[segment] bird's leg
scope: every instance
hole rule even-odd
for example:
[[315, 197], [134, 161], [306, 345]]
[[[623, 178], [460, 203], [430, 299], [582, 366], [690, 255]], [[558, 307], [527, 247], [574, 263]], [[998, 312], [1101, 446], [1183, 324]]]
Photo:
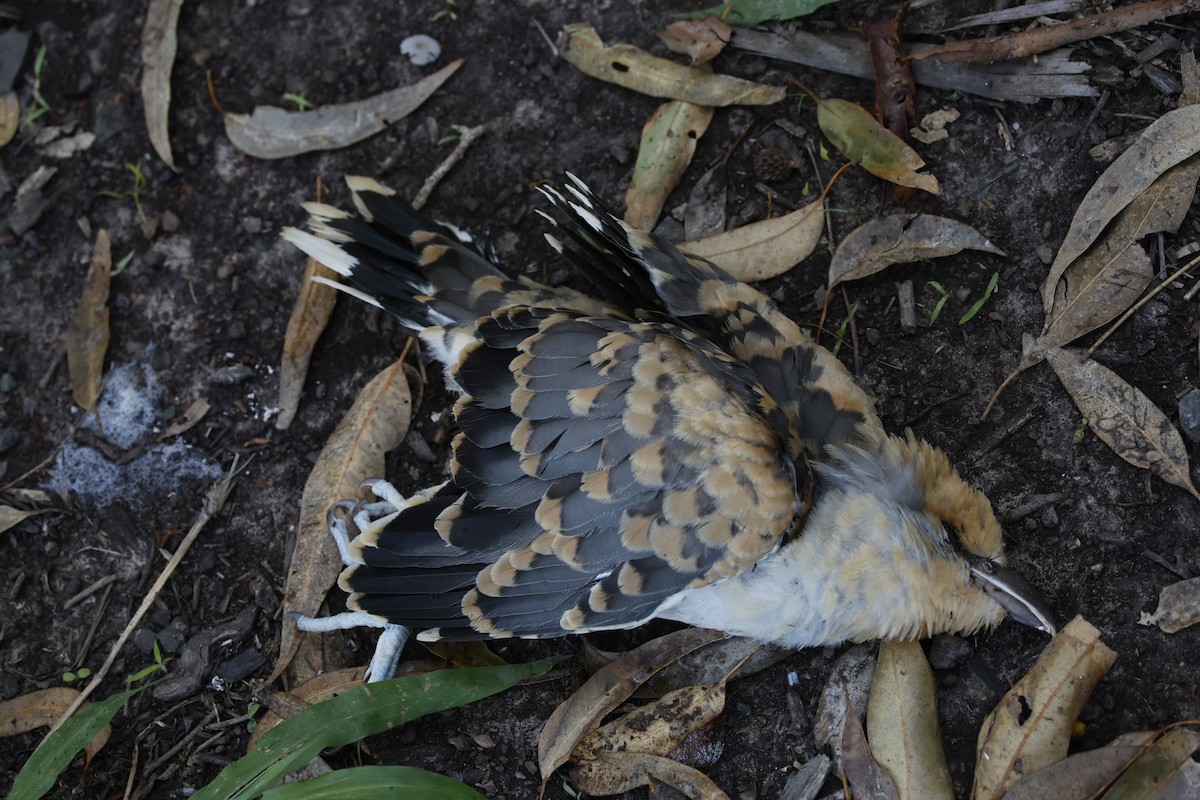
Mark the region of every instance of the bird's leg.
[[[370, 502], [341, 501], [330, 508], [327, 517], [328, 529], [337, 546], [343, 566], [350, 567], [363, 563], [351, 551], [352, 538], [346, 515], [338, 513], [339, 509], [348, 511], [357, 535], [386, 524], [404, 509], [426, 502], [435, 495], [445, 484], [434, 485], [406, 499], [390, 482], [382, 479], [371, 479], [362, 484], [378, 499]], [[387, 622], [383, 617], [361, 611], [349, 611], [326, 617], [311, 617], [294, 612], [289, 614], [300, 630], [318, 633], [364, 627], [383, 629], [364, 677], [365, 682], [386, 680], [394, 676], [401, 653], [411, 633], [408, 627]]]

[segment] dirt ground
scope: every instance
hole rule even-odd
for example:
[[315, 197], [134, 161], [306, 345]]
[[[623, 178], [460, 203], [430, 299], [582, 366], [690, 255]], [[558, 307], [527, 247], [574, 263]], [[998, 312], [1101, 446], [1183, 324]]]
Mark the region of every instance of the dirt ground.
[[[302, 487], [315, 456], [366, 380], [401, 354], [406, 340], [398, 324], [343, 298], [314, 357], [298, 416], [286, 433], [273, 427], [281, 346], [304, 260], [278, 237], [322, 178], [334, 203], [346, 202], [343, 173], [376, 175], [409, 197], [451, 148], [440, 141], [456, 125], [488, 125], [488, 131], [436, 191], [427, 211], [475, 233], [514, 271], [578, 284], [544, 244], [534, 183], [575, 172], [618, 208], [629, 180], [641, 127], [660, 102], [586, 77], [554, 56], [535, 28], [590, 21], [607, 42], [626, 41], [665, 54], [653, 33], [693, 2], [559, 2], [251, 0], [184, 4], [172, 84], [171, 137], [180, 171], [173, 174], [152, 154], [138, 96], [143, 3], [102, 0], [15, 2], [34, 51], [47, 47], [40, 91], [51, 109], [39, 122], [96, 133], [92, 148], [57, 161], [22, 136], [0, 151], [0, 207], [9, 208], [15, 187], [42, 165], [57, 167], [40, 220], [21, 236], [0, 227], [0, 483], [27, 489], [64, 486], [66, 467], [49, 461], [82, 416], [72, 399], [62, 345], [99, 228], [111, 231], [115, 259], [135, 254], [112, 284], [109, 367], [161, 383], [161, 406], [148, 412], [153, 426], [165, 427], [199, 397], [213, 407], [182, 439], [192, 448], [152, 464], [138, 480], [96, 491], [101, 463], [48, 509], [5, 533], [0, 602], [0, 700], [60, 684], [66, 669], [98, 666], [198, 510], [215, 470], [254, 456], [225, 509], [196, 543], [97, 696], [120, 691], [127, 676], [153, 660], [143, 648], [157, 635], [173, 667], [180, 642], [243, 613], [253, 620], [246, 638], [221, 637], [200, 669], [200, 688], [170, 704], [139, 694], [114, 721], [112, 740], [85, 772], [78, 757], [50, 797], [122, 797], [185, 797], [245, 750], [246, 726], [205, 727], [246, 713], [278, 650], [283, 577]], [[1107, 99], [1001, 103], [925, 89], [916, 98], [918, 117], [944, 106], [961, 112], [948, 140], [921, 149], [945, 191], [913, 197], [906, 207], [969, 221], [1006, 252], [1005, 257], [976, 253], [895, 268], [845, 287], [849, 303], [857, 303], [855, 346], [841, 350], [891, 431], [909, 428], [946, 450], [967, 478], [989, 495], [1005, 523], [1011, 562], [1043, 589], [1061, 620], [1082, 614], [1120, 656], [1083, 711], [1082, 750], [1120, 734], [1200, 717], [1200, 627], [1169, 635], [1137, 623], [1164, 585], [1200, 571], [1198, 500], [1123, 462], [1090, 432], [1048, 367], [1032, 368], [1009, 389], [985, 424], [976, 422], [988, 398], [1018, 359], [1022, 334], [1041, 329], [1039, 287], [1076, 206], [1106, 163], [1089, 157], [1090, 146], [1137, 131], [1177, 105], [1134, 56], [1168, 33], [1180, 42], [1152, 64], [1178, 76], [1179, 53], [1200, 46], [1195, 16], [1079, 45]], [[407, 763], [462, 778], [496, 800], [535, 797], [537, 734], [544, 719], [584, 678], [574, 669], [566, 678], [522, 688], [420, 721], [330, 758], [332, 763]], [[464, 68], [414, 115], [352, 148], [273, 161], [246, 158], [229, 144], [205, 86], [208, 71], [224, 108], [244, 113], [294, 92], [319, 105], [366, 97], [427, 75], [399, 54], [400, 39], [415, 32], [431, 33]], [[709, 774], [733, 798], [775, 798], [792, 770], [814, 753], [811, 729], [817, 698], [839, 650], [817, 648], [733, 685], [723, 724], [724, 753]], [[964, 643], [936, 671], [943, 736], [960, 796], [970, 787], [977, 731], [986, 712], [1039, 654], [1046, 636], [1009, 622]], [[1197, 309], [1186, 278], [1139, 311], [1096, 355], [1175, 419], [1177, 400], [1197, 383]], [[786, 118], [818, 140], [812, 105], [791, 98], [775, 107], [719, 109], [668, 209], [678, 207], [707, 165], [730, 150], [728, 209], [732, 220], [754, 220], [767, 213], [752, 161]], [[404, 492], [440, 480], [447, 453], [446, 394], [435, 377], [414, 420], [415, 436], [389, 456], [389, 474]], [[716, 62], [719, 71], [781, 85], [792, 75], [819, 93], [873, 105], [871, 83], [729, 52]], [[830, 251], [824, 245], [810, 261], [764, 286], [798, 322], [815, 326]], [[891, 208], [891, 189], [852, 171], [830, 196], [835, 237]], [[938, 323], [903, 333], [894, 298], [904, 280], [912, 280], [923, 321], [938, 297], [926, 282], [938, 280], [952, 295]], [[848, 30], [893, 12], [892, 4], [845, 4], [818, 12], [816, 27]], [[938, 31], [947, 20], [1002, 4], [943, 1], [912, 14], [910, 31]], [[0, 740], [0, 786], [8, 786], [42, 737], [34, 732]], [[1194, 205], [1178, 235], [1151, 243], [1157, 269], [1174, 270], [1177, 249], [1200, 238], [1200, 214]], [[770, 184], [785, 197], [802, 199], [805, 186], [829, 179], [837, 164], [818, 161]], [[576, 641], [497, 646], [510, 663], [578, 649]], [[132, 186], [131, 163], [149, 179], [139, 202], [159, 228], [147, 239], [132, 199], [103, 196]], [[955, 323], [998, 271], [999, 291], [970, 323]], [[363, 634], [343, 654], [350, 663], [365, 662], [373, 639]], [[68, 607], [66, 600], [110, 574], [116, 581]], [[839, 292], [829, 317], [835, 329], [847, 311]], [[570, 796], [555, 776], [546, 796]]]

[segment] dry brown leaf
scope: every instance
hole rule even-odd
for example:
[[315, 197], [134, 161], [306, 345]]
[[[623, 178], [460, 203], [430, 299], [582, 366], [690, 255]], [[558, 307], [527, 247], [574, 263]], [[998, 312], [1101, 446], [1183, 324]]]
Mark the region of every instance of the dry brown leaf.
[[1073, 349], [1050, 348], [1045, 352], [1049, 363], [1095, 434], [1123, 459], [1134, 465], [1151, 471], [1169, 483], [1181, 487], [1200, 499], [1200, 494], [1191, 480], [1189, 461], [1182, 437], [1163, 412], [1139, 390], [1127, 383], [1112, 371]]
[[[68, 687], [56, 687], [21, 695], [0, 703], [0, 736], [12, 736], [54, 724], [72, 705], [80, 695], [80, 690]], [[111, 726], [106, 724], [84, 748], [88, 763], [107, 744], [111, 733]], [[86, 701], [79, 706], [79, 712], [85, 709], [91, 704]]]
[[[1175, 729], [1167, 733], [1138, 756], [1108, 790], [1103, 797], [1114, 800], [1194, 800], [1197, 796], [1192, 790], [1198, 785], [1186, 786], [1195, 780], [1195, 765], [1190, 756], [1200, 747], [1200, 734], [1182, 729]], [[1179, 786], [1171, 786], [1182, 773], [1184, 779]], [[1187, 772], [1190, 765], [1191, 775]]]
[[1058, 800], [1094, 800], [1154, 741], [1156, 733], [1138, 732], [1121, 736], [1106, 746], [1094, 750], [1078, 753], [1043, 768], [1015, 784], [1004, 796], [1004, 800], [1044, 800], [1049, 797]]
[[579, 766], [571, 772], [577, 787], [588, 794], [613, 794], [623, 792], [645, 784], [645, 775], [622, 775], [629, 783], [621, 787], [608, 783], [613, 776], [605, 767], [602, 755], [615, 752], [631, 752], [666, 757], [682, 745], [684, 740], [717, 718], [725, 707], [725, 684], [713, 686], [696, 686], [679, 689], [634, 710], [590, 733], [580, 741], [571, 757]]
[[680, 101], [671, 101], [660, 106], [643, 128], [638, 155], [630, 185], [627, 191], [625, 221], [633, 227], [651, 231], [656, 225], [664, 204], [691, 162], [698, 140], [706, 130], [713, 116], [713, 108]]
[[[840, 740], [840, 755], [842, 772], [850, 786], [852, 797], [858, 800], [898, 800], [899, 796], [898, 791], [891, 778], [875, 760], [868, 745], [858, 714], [848, 714], [845, 718]], [[848, 687], [842, 687], [848, 704], [850, 700]]]
[[749, 224], [733, 230], [680, 244], [679, 249], [688, 254], [708, 259], [718, 264], [739, 280], [751, 282], [779, 276], [809, 256], [815, 250], [824, 230], [824, 211], [821, 199], [786, 215]]
[[177, 436], [189, 430], [201, 421], [212, 407], [206, 398], [196, 398], [176, 420], [158, 436], [160, 441]]
[[0, 148], [12, 141], [20, 125], [20, 103], [16, 91], [8, 91], [0, 95]]
[[21, 510], [3, 504], [0, 508], [0, 534], [12, 528], [30, 516], [33, 512]]
[[723, 232], [726, 224], [726, 209], [728, 181], [724, 164], [720, 164], [705, 172], [697, 181], [690, 191], [684, 214], [684, 229], [685, 239], [697, 239]]
[[899, 214], [881, 217], [864, 224], [847, 235], [833, 256], [829, 270], [828, 286], [832, 288], [839, 282], [859, 279], [876, 273], [891, 265], [953, 255], [965, 249], [973, 249], [1000, 255], [1005, 253], [972, 227], [951, 219], [925, 214]]
[[[327, 441], [307, 480], [303, 491], [295, 546], [288, 568], [283, 606], [285, 616], [295, 613], [314, 617], [342, 567], [339, 554], [327, 526], [327, 511], [340, 500], [357, 496], [364, 480], [384, 474], [384, 454], [398, 445], [407, 434], [411, 413], [411, 399], [401, 360], [396, 360], [368, 383]], [[285, 624], [282, 629], [279, 657], [266, 684], [273, 682], [287, 667], [303, 637], [294, 624]]]
[[227, 113], [224, 117], [225, 133], [236, 148], [251, 156], [266, 159], [282, 158], [316, 150], [330, 150], [348, 146], [378, 133], [391, 124], [413, 112], [447, 80], [464, 62], [459, 59], [413, 85], [394, 89], [363, 100], [298, 112], [271, 106], [259, 106], [249, 115]]
[[312, 353], [332, 314], [338, 291], [333, 287], [313, 279], [319, 277], [332, 281], [338, 280], [337, 273], [310, 257], [306, 262], [298, 295], [286, 330], [280, 370], [280, 388], [279, 411], [275, 424], [277, 431], [289, 428], [296, 414]]
[[247, 751], [252, 750], [260, 737], [286, 719], [294, 715], [308, 706], [328, 700], [362, 684], [366, 665], [321, 673], [286, 693], [267, 690], [262, 693], [262, 700], [269, 710], [258, 722], [247, 744]]
[[730, 41], [732, 34], [732, 28], [715, 15], [711, 14], [702, 19], [678, 20], [656, 34], [671, 51], [689, 56], [693, 65], [699, 65], [710, 61], [718, 55]]
[[176, 170], [169, 138], [168, 120], [171, 94], [170, 77], [177, 50], [177, 23], [184, 0], [149, 0], [142, 35], [142, 55], [143, 69], [141, 90], [144, 112], [149, 138], [157, 154], [172, 170]]
[[1164, 172], [1200, 151], [1200, 104], [1178, 108], [1165, 114], [1141, 132], [1134, 144], [1112, 163], [1093, 185], [1077, 209], [1069, 229], [1041, 288], [1042, 297], [1047, 321], [1051, 319], [1055, 293], [1058, 282], [1069, 266], [1097, 240], [1101, 233], [1118, 214], [1153, 184]]
[[1131, 306], [1143, 292], [1153, 276], [1153, 269], [1146, 251], [1136, 242], [1149, 235], [1161, 232], [1177, 232], [1191, 205], [1200, 175], [1200, 157], [1193, 157], [1169, 170], [1124, 209], [1101, 239], [1067, 269], [1058, 285], [1049, 323], [1041, 338], [1040, 347], [1062, 346], [1106, 324]]
[[630, 788], [605, 792], [592, 789], [583, 790], [593, 794], [616, 794], [656, 782], [667, 784], [693, 800], [729, 800], [728, 796], [709, 778], [697, 770], [668, 758], [643, 753], [603, 752], [598, 759], [611, 768], [601, 776], [612, 781], [611, 786], [626, 785]]
[[461, 668], [468, 668], [484, 666], [500, 666], [508, 664], [502, 657], [491, 650], [485, 641], [469, 641], [467, 642], [424, 642], [420, 643], [426, 650], [444, 661]]
[[110, 337], [108, 300], [112, 269], [111, 246], [108, 231], [101, 228], [97, 234], [92, 260], [85, 281], [85, 289], [66, 332], [66, 351], [74, 401], [85, 410], [93, 410], [100, 393], [104, 361]]
[[[836, 754], [839, 749], [847, 715], [860, 717], [865, 710], [876, 665], [874, 648], [864, 643], [850, 648], [836, 661], [819, 699], [813, 730], [815, 743], [818, 750], [830, 744]], [[845, 687], [849, 689], [849, 695], [844, 692]]]
[[[701, 647], [665, 667], [636, 690], [632, 696], [636, 698], [657, 698], [682, 687], [700, 685], [712, 685], [723, 680], [731, 681], [752, 675], [782, 660], [795, 651], [789, 648], [766, 644], [746, 637], [729, 637]], [[590, 672], [594, 672], [625, 654], [599, 650], [586, 638], [582, 638], [581, 643], [584, 666]]]
[[932, 174], [917, 172], [926, 166], [920, 156], [897, 136], [882, 126], [867, 110], [852, 102], [837, 98], [820, 100], [818, 107], [818, 124], [825, 135], [843, 155], [875, 176], [899, 185], [923, 190], [935, 194], [940, 194], [940, 184]]
[[1097, 628], [1077, 616], [1054, 637], [1031, 669], [1004, 697], [988, 716], [979, 734], [973, 800], [998, 800], [1008, 788], [1024, 777], [1063, 758], [1067, 753], [1074, 724], [1085, 701], [1116, 658], [1116, 653], [1101, 642]]
[[1191, 578], [1167, 586], [1161, 589], [1157, 608], [1153, 615], [1143, 612], [1139, 621], [1143, 625], [1156, 625], [1166, 633], [1175, 633], [1200, 622], [1200, 578]]
[[933, 675], [920, 644], [915, 641], [899, 642], [881, 642], [867, 709], [867, 730], [871, 751], [881, 767], [889, 775], [897, 789], [899, 797], [913, 800], [954, 798], [954, 788], [942, 747], [937, 717], [936, 689]]
[[703, 106], [764, 105], [781, 101], [787, 95], [784, 87], [760, 84], [683, 65], [651, 55], [633, 45], [619, 44], [606, 47], [591, 25], [580, 23], [565, 26], [559, 35], [558, 46], [561, 57], [585, 74], [650, 96], [683, 101]]
[[544, 784], [555, 770], [569, 759], [577, 744], [589, 733], [597, 728], [604, 717], [625, 700], [643, 683], [659, 670], [697, 648], [726, 637], [724, 633], [698, 628], [687, 628], [650, 641], [597, 671], [569, 698], [557, 707], [546, 722], [539, 736], [538, 749], [538, 763]]

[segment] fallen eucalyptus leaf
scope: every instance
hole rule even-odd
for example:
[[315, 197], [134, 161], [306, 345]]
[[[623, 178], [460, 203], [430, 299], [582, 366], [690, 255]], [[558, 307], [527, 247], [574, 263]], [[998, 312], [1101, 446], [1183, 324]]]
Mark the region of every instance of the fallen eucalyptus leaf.
[[703, 174], [693, 187], [689, 195], [684, 214], [684, 225], [685, 239], [693, 240], [721, 233], [725, 230], [728, 180], [724, 164], [719, 164]]
[[272, 106], [259, 106], [249, 115], [227, 113], [224, 117], [226, 134], [235, 147], [250, 156], [266, 159], [282, 158], [316, 150], [330, 150], [348, 146], [378, 133], [391, 124], [416, 110], [462, 65], [464, 59], [458, 59], [413, 85], [390, 90], [364, 100], [318, 108], [309, 111], [295, 112]]
[[661, 41], [672, 51], [688, 56], [694, 66], [706, 63], [716, 57], [730, 41], [732, 29], [713, 13], [701, 19], [675, 21], [657, 34]]
[[16, 526], [30, 516], [33, 512], [18, 509], [5, 505], [0, 505], [0, 534]]
[[1101, 642], [1096, 628], [1078, 616], [1052, 638], [1034, 666], [1001, 700], [985, 720], [979, 734], [973, 800], [997, 800], [1020, 779], [1062, 759], [1067, 753], [1075, 720], [1091, 692], [1116, 658], [1116, 653]]
[[158, 438], [160, 442], [188, 431], [197, 424], [205, 417], [211, 406], [207, 398], [196, 398], [175, 421], [160, 434]]
[[1077, 351], [1050, 347], [1045, 353], [1050, 365], [1087, 421], [1089, 428], [1117, 454], [1131, 464], [1151, 471], [1169, 483], [1183, 488], [1199, 499], [1200, 495], [1191, 479], [1188, 457], [1182, 437], [1169, 420], [1141, 391], [1127, 383], [1115, 373]]
[[597, 671], [570, 697], [556, 708], [544, 725], [538, 740], [538, 765], [544, 784], [556, 769], [569, 759], [577, 744], [589, 733], [598, 727], [605, 716], [624, 701], [643, 683], [659, 670], [697, 648], [725, 637], [725, 633], [697, 628], [686, 628], [646, 643]]
[[[681, 657], [661, 670], [639, 687], [632, 696], [636, 698], [656, 698], [686, 686], [711, 685], [723, 680], [731, 681], [752, 675], [782, 660], [793, 653], [793, 649], [767, 644], [745, 637], [728, 637], [703, 646]], [[590, 674], [625, 654], [599, 650], [585, 637], [581, 642], [584, 665]]]
[[897, 214], [878, 218], [858, 227], [844, 238], [831, 260], [828, 283], [830, 288], [841, 282], [859, 279], [876, 273], [891, 265], [953, 255], [965, 249], [973, 249], [1004, 256], [1002, 251], [971, 226], [951, 219], [925, 214]]
[[[865, 644], [859, 644], [851, 647], [836, 661], [819, 699], [813, 733], [816, 748], [821, 749], [830, 744], [836, 757], [839, 751], [846, 717], [852, 715], [860, 718], [865, 711], [876, 666], [875, 647]], [[843, 686], [849, 688], [849, 695], [844, 691]]]
[[111, 248], [108, 230], [99, 229], [97, 236], [83, 294], [76, 308], [66, 333], [66, 352], [74, 402], [88, 412], [95, 407], [100, 393], [103, 365], [110, 337], [108, 300], [112, 268]]
[[177, 26], [183, 0], [149, 0], [142, 35], [142, 48], [141, 52], [143, 67], [141, 90], [145, 120], [150, 141], [156, 153], [172, 170], [176, 170], [169, 138], [168, 120], [171, 94], [170, 77], [177, 50]]
[[[630, 788], [608, 792], [587, 791], [598, 794], [614, 794], [657, 782], [669, 785], [692, 800], [729, 800], [728, 796], [710, 779], [699, 771], [671, 759], [644, 753], [604, 752], [598, 758], [612, 767], [604, 777], [614, 780], [612, 785], [626, 785]], [[621, 780], [621, 776], [630, 776], [634, 779], [627, 782]]]
[[9, 143], [15, 135], [20, 125], [20, 102], [16, 91], [7, 91], [0, 94], [0, 148]]
[[867, 730], [871, 751], [879, 765], [890, 777], [901, 799], [922, 800], [955, 797], [953, 783], [942, 747], [937, 717], [936, 689], [932, 672], [918, 641], [886, 641], [881, 642], [867, 709]]
[[1192, 578], [1171, 584], [1161, 589], [1157, 608], [1153, 615], [1144, 612], [1138, 622], [1142, 625], [1156, 625], [1166, 633], [1175, 633], [1200, 622], [1200, 578]]
[[1058, 800], [1094, 800], [1155, 740], [1155, 733], [1138, 732], [1121, 736], [1108, 745], [1097, 749], [1075, 754], [1042, 768], [1015, 784], [1004, 796], [1004, 800], [1044, 800], [1049, 797]]
[[784, 87], [761, 84], [690, 67], [657, 57], [629, 44], [618, 44], [606, 47], [592, 26], [585, 22], [565, 26], [559, 36], [557, 45], [562, 58], [585, 74], [650, 96], [683, 101], [702, 106], [765, 105], [781, 101], [787, 95]]
[[824, 231], [824, 208], [821, 200], [816, 200], [808, 205], [786, 215], [756, 222], [726, 232], [680, 244], [679, 249], [687, 254], [708, 259], [718, 264], [739, 280], [752, 282], [778, 276], [805, 259], [814, 251]]
[[[1191, 757], [1200, 745], [1200, 733], [1177, 728], [1168, 732], [1136, 758], [1113, 784], [1104, 795], [1105, 800], [1192, 800], [1197, 796], [1185, 786], [1196, 778], [1195, 768], [1196, 764]], [[1171, 785], [1182, 772], [1184, 778], [1183, 785], [1176, 792]], [[1190, 765], [1192, 769], [1190, 776], [1186, 771]], [[1191, 790], [1198, 785], [1193, 783]]]
[[[314, 617], [342, 567], [341, 560], [327, 526], [327, 511], [340, 500], [357, 496], [363, 480], [384, 474], [384, 454], [395, 447], [404, 439], [410, 423], [411, 399], [401, 360], [397, 360], [382, 371], [367, 384], [327, 441], [307, 479], [302, 495], [296, 542], [285, 579], [284, 614], [297, 613]], [[273, 682], [289, 665], [303, 636], [293, 624], [285, 624], [282, 629], [279, 657], [266, 684]]]
[[1111, 164], [1094, 184], [1078, 207], [1041, 290], [1047, 321], [1051, 319], [1055, 293], [1058, 282], [1069, 266], [1092, 245], [1117, 214], [1151, 186], [1165, 171], [1200, 151], [1200, 103], [1179, 108], [1165, 114], [1141, 132], [1135, 142]]
[[664, 204], [691, 162], [698, 141], [708, 127], [713, 115], [713, 108], [680, 101], [671, 101], [660, 106], [643, 128], [638, 155], [631, 182], [626, 194], [625, 223], [642, 230], [652, 230], [656, 225]]
[[897, 136], [885, 128], [867, 111], [857, 104], [838, 98], [829, 98], [820, 101], [817, 109], [819, 126], [825, 135], [845, 157], [877, 177], [900, 185], [923, 190], [933, 194], [940, 194], [940, 184], [932, 174], [917, 172], [926, 165], [920, 156]]
[[290, 427], [298, 408], [312, 353], [332, 314], [338, 292], [334, 287], [313, 279], [320, 277], [332, 282], [339, 278], [336, 273], [313, 258], [308, 258], [301, 279], [300, 288], [286, 330], [280, 369], [279, 412], [274, 425], [277, 430], [285, 430]]
[[[54, 687], [17, 696], [0, 703], [0, 736], [12, 736], [53, 725], [80, 695], [80, 691], [70, 687]], [[84, 748], [88, 762], [108, 742], [111, 732], [111, 726], [105, 723]], [[86, 701], [79, 707], [81, 712], [87, 709], [91, 704]]]
[[[850, 786], [852, 797], [861, 799], [866, 798], [873, 800], [898, 800], [899, 793], [891, 778], [874, 758], [867, 742], [859, 716], [855, 714], [848, 714], [845, 718], [840, 740], [840, 757], [843, 773]], [[848, 686], [842, 685], [843, 692], [847, 695], [846, 700], [850, 702]]]

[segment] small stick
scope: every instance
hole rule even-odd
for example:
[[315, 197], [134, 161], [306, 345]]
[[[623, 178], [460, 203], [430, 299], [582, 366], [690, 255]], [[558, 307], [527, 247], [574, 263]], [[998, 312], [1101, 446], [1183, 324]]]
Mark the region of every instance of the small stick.
[[100, 669], [93, 675], [92, 679], [55, 723], [42, 741], [42, 746], [79, 709], [84, 701], [106, 677], [120, 650], [128, 640], [182, 560], [199, 534], [207, 524], [221, 509], [231, 493], [235, 478], [245, 467], [239, 469], [237, 456], [226, 476], [216, 482], [205, 496], [202, 507], [191, 528], [173, 555], [112, 647], [106, 660]]
[[1117, 329], [1150, 300], [1189, 270], [1200, 263], [1200, 256], [1197, 256], [1179, 269], [1142, 298], [1121, 316], [1089, 349], [1086, 355], [1090, 357], [1095, 350]]
[[454, 124], [453, 128], [460, 134], [460, 138], [451, 154], [430, 174], [413, 200], [411, 204], [416, 211], [420, 209], [427, 203], [432, 192], [453, 166], [461, 160], [470, 146], [486, 131], [486, 125], [482, 125], [471, 128]]

